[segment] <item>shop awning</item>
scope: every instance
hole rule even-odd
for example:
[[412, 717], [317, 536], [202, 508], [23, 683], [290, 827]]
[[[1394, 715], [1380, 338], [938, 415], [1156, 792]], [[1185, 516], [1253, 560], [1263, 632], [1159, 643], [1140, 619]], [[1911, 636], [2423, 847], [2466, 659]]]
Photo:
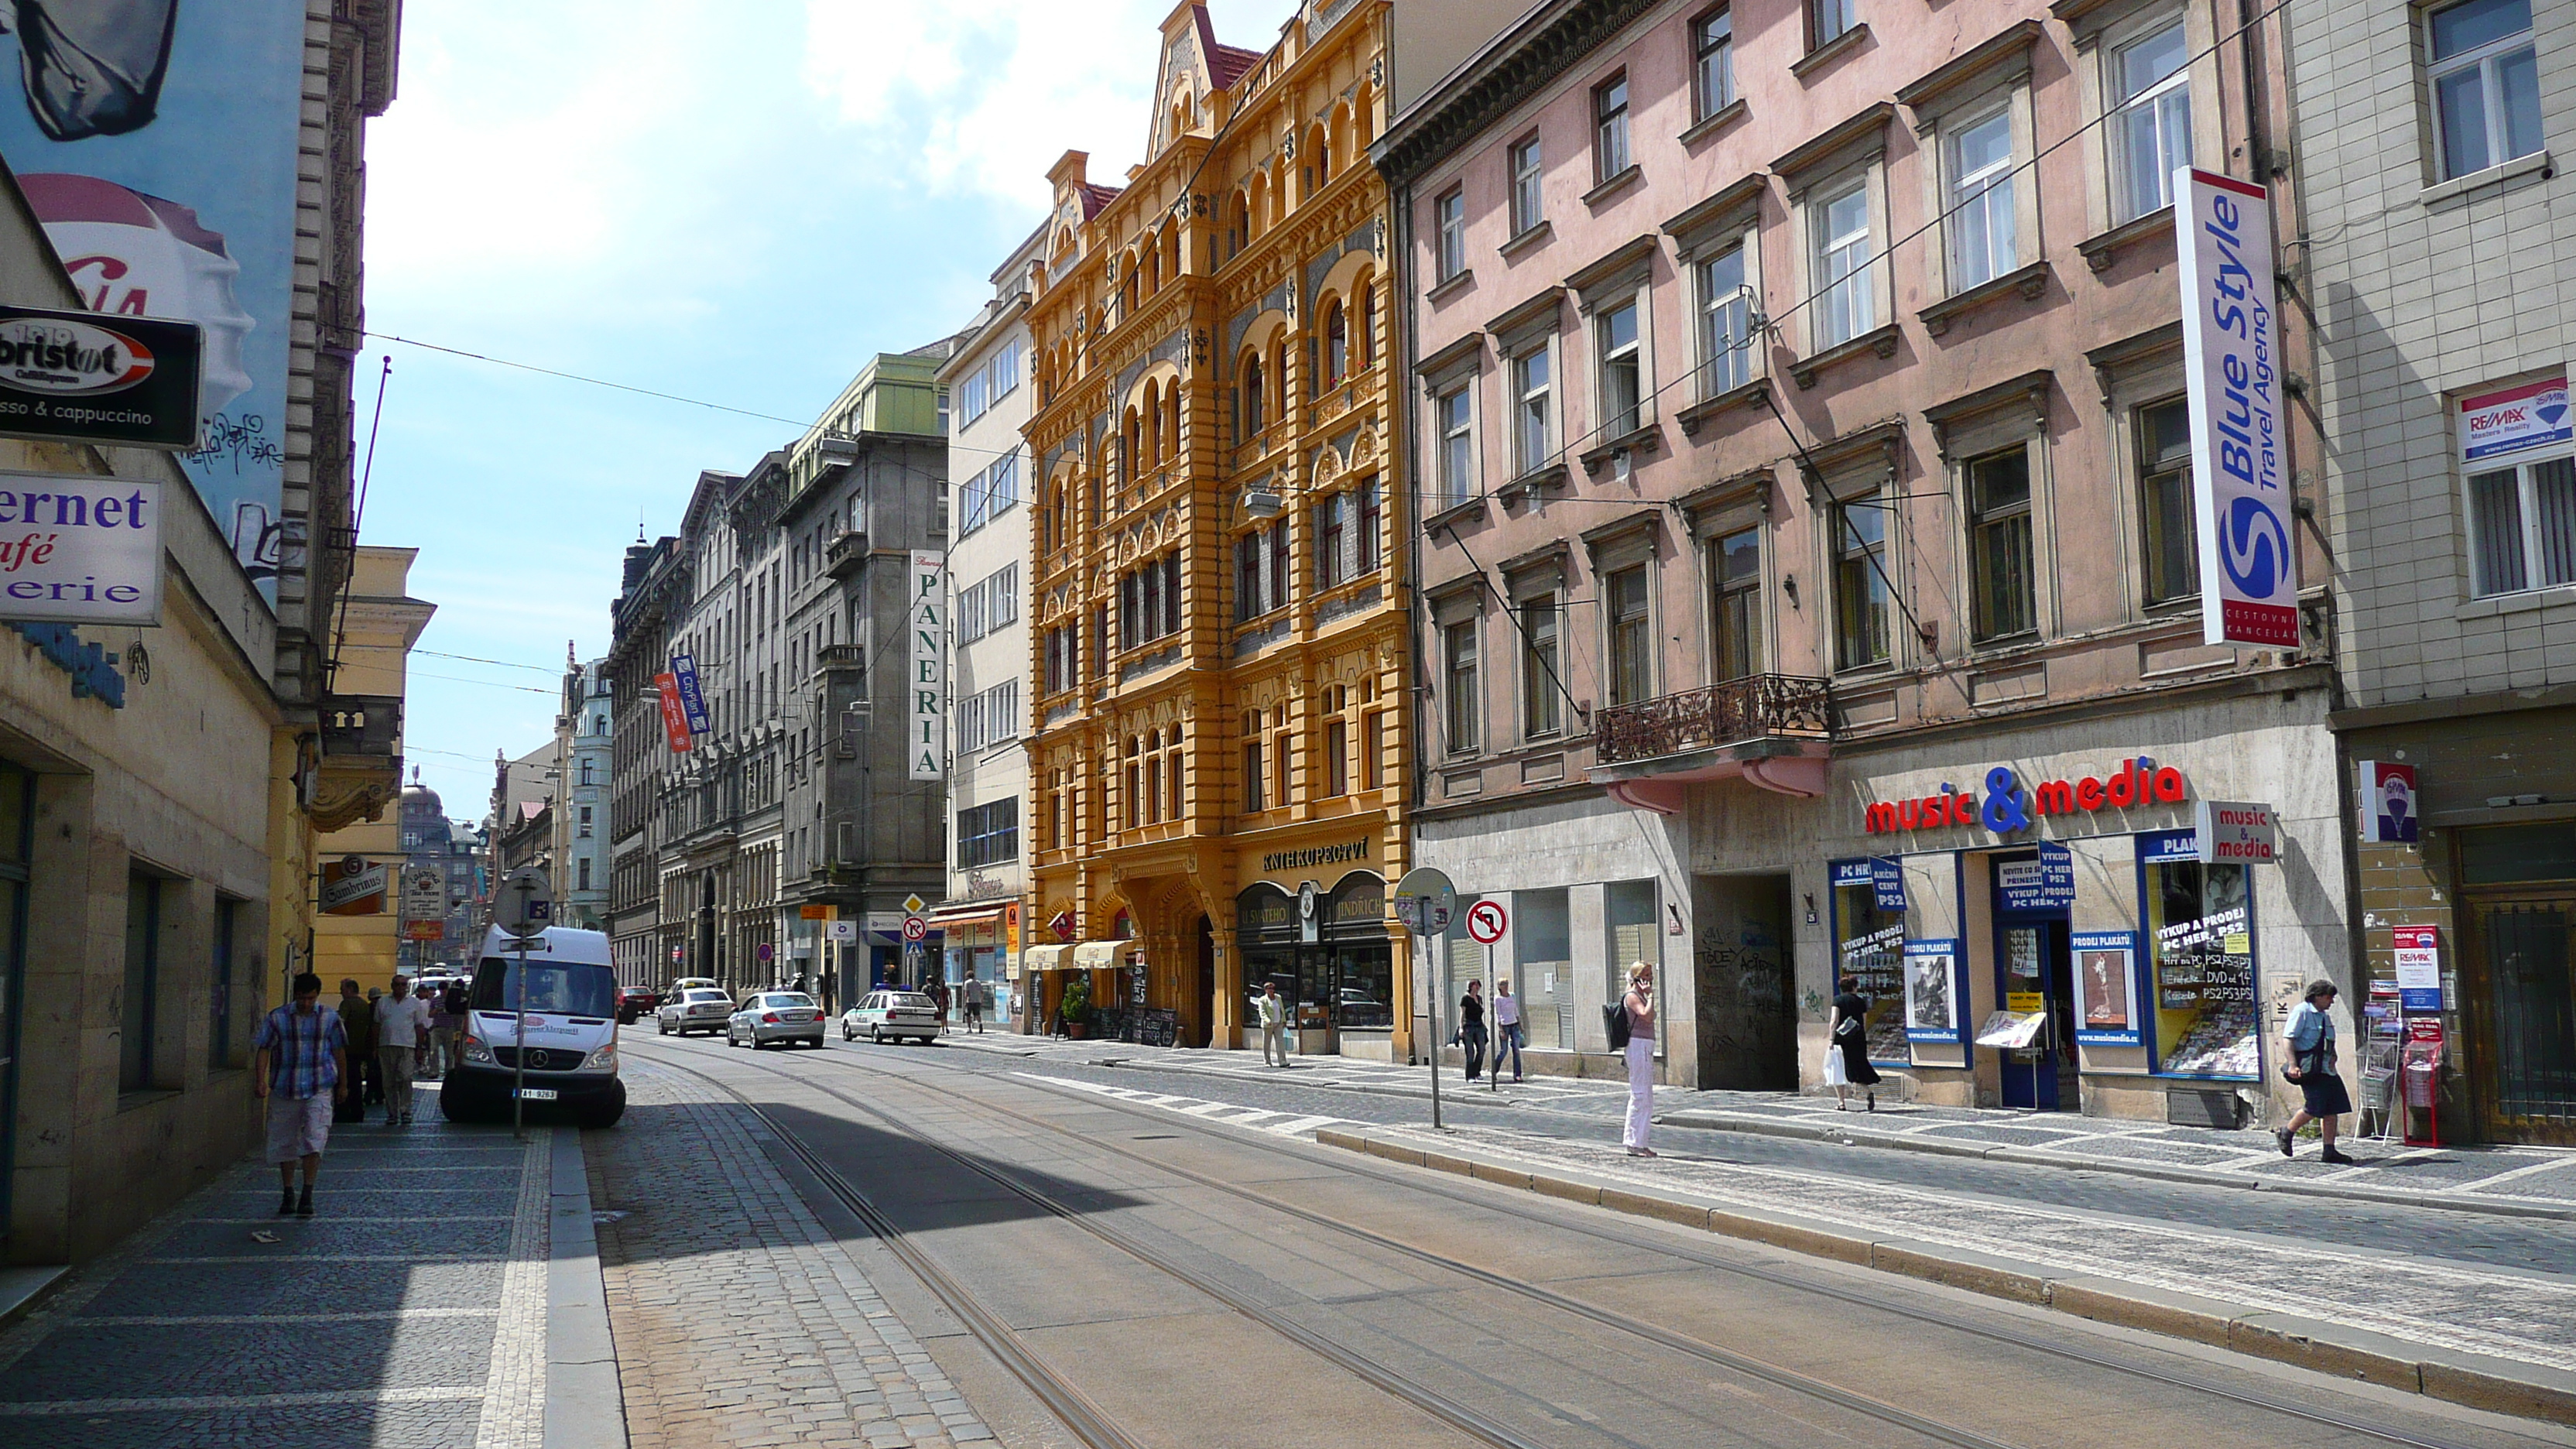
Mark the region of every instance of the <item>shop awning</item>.
[[944, 925], [968, 923], [1001, 919], [1010, 902], [999, 900], [985, 900], [941, 904], [928, 911], [928, 918]]
[[1024, 969], [1031, 972], [1058, 969], [1067, 963], [1061, 959], [1073, 948], [1061, 944], [1030, 947], [1023, 954]]
[[1073, 947], [1071, 965], [1077, 969], [1101, 970], [1115, 968], [1121, 951], [1132, 948], [1133, 942], [1112, 940], [1082, 942]]

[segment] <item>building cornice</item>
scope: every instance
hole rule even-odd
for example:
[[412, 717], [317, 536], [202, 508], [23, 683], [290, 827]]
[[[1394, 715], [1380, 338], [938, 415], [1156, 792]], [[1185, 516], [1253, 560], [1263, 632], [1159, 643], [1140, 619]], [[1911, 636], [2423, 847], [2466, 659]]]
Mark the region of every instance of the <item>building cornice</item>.
[[1653, 7], [1656, 0], [1579, 0], [1515, 44], [1499, 47], [1434, 94], [1434, 100], [1398, 122], [1376, 148], [1376, 164], [1392, 186], [1401, 188], [1491, 126]]

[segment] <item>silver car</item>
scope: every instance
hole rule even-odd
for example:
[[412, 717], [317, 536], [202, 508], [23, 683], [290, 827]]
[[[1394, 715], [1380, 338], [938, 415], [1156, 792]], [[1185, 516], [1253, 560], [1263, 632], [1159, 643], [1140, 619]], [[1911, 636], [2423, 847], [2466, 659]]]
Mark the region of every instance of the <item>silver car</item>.
[[676, 992], [657, 1008], [657, 1028], [660, 1034], [713, 1033], [727, 1029], [728, 1019], [733, 1009], [730, 999], [721, 989], [693, 988]]
[[727, 1021], [728, 1046], [749, 1044], [752, 1048], [801, 1042], [818, 1049], [824, 1045], [825, 1015], [813, 997], [797, 991], [766, 991], [749, 993]]

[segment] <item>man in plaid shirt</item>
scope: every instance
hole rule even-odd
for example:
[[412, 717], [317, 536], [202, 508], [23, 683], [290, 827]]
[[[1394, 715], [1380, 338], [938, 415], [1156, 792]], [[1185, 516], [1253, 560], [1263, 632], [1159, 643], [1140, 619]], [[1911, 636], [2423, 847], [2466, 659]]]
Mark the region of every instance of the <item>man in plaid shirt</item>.
[[[313, 1187], [331, 1123], [334, 1099], [348, 1081], [345, 1031], [338, 1014], [320, 1009], [321, 978], [307, 971], [293, 978], [293, 1005], [276, 1008], [263, 1019], [255, 1036], [254, 1092], [266, 1101], [267, 1159], [278, 1167], [282, 1192], [278, 1214], [314, 1215]], [[292, 1173], [300, 1159], [303, 1179], [300, 1197], [295, 1189]]]

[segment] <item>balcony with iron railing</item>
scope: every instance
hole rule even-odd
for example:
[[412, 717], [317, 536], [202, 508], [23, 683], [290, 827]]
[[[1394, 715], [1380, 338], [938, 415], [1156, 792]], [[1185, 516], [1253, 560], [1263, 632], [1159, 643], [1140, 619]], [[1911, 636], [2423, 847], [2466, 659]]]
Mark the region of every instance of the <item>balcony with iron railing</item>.
[[1595, 718], [1595, 777], [1626, 803], [1669, 813], [1678, 808], [1678, 789], [1683, 785], [1738, 778], [1779, 793], [1808, 797], [1821, 793], [1836, 731], [1830, 683], [1825, 679], [1771, 674], [1756, 674], [1633, 703], [1605, 707]]

